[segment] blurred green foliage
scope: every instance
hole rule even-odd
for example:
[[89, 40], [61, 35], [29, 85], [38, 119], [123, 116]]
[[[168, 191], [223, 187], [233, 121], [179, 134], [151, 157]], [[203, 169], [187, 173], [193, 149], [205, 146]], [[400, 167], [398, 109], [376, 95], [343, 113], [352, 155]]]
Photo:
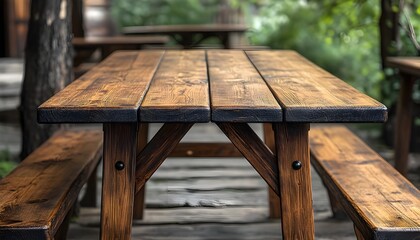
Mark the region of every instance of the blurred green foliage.
[[[394, 100], [397, 92], [398, 82], [386, 80], [385, 75], [393, 75], [393, 69], [382, 72], [380, 57], [380, 39], [379, 32], [380, 0], [372, 1], [364, 0], [226, 0], [232, 8], [241, 8], [251, 29], [247, 34], [251, 44], [264, 45], [278, 49], [294, 49], [328, 71], [346, 81], [360, 90], [390, 106]], [[113, 0], [113, 15], [120, 26], [140, 25], [167, 24], [211, 23], [218, 10], [222, 0]], [[401, 20], [403, 27], [409, 18], [418, 34], [420, 31], [420, 0], [406, 0]], [[399, 55], [414, 55], [418, 54], [403, 28], [401, 28], [402, 44]], [[398, 46], [388, 46], [393, 49]], [[420, 42], [419, 35], [416, 39]]]
[[11, 160], [11, 158], [10, 154], [8, 150], [0, 150], [0, 179], [7, 175], [9, 172], [15, 168], [17, 164]]

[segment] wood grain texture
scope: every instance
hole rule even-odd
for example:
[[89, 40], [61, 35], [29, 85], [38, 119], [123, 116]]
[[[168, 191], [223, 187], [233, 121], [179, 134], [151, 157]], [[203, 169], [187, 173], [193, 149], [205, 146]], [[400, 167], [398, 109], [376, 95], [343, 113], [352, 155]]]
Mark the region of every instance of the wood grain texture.
[[167, 51], [163, 57], [161, 64], [154, 77], [152, 83], [139, 111], [141, 122], [206, 122], [210, 121], [209, 93], [207, 71], [205, 56], [205, 52], [200, 50], [194, 50], [190, 51]]
[[420, 57], [391, 57], [387, 58], [387, 66], [389, 67], [393, 67], [399, 69], [399, 71], [417, 76], [420, 76]]
[[[104, 138], [103, 171], [101, 219], [101, 230], [100, 235], [102, 240], [115, 240], [113, 239], [127, 240], [131, 239], [131, 232], [133, 216], [133, 201], [134, 199], [136, 155], [137, 123], [115, 123], [111, 124], [104, 124]], [[124, 168], [119, 171], [116, 167], [117, 162], [124, 164]]]
[[[301, 239], [303, 240], [314, 239], [314, 215], [312, 203], [312, 190], [310, 166], [309, 142], [308, 138], [309, 124], [293, 123], [276, 123], [274, 129], [275, 133], [276, 153], [278, 162], [279, 176], [279, 182], [281, 205], [281, 215], [283, 239]], [[300, 169], [295, 170], [291, 167], [294, 161], [300, 161], [302, 165]]]
[[[268, 197], [269, 213], [269, 217], [273, 219], [280, 219], [281, 217], [281, 204], [279, 195], [276, 193], [270, 188], [268, 188]], [[267, 146], [274, 154], [276, 151], [275, 141], [274, 134], [273, 125], [269, 123], [264, 123], [263, 125], [263, 129], [264, 141]]]
[[159, 167], [177, 145], [180, 141], [193, 125], [193, 123], [165, 123], [161, 128], [139, 154], [137, 154], [136, 175], [136, 192], [140, 191], [143, 187], [146, 182], [153, 174]]
[[[136, 219], [143, 219], [145, 205], [145, 201], [146, 185], [144, 185], [142, 189], [138, 192], [135, 193], [134, 204], [133, 218]], [[139, 124], [139, 125], [137, 141], [136, 155], [140, 153], [144, 148], [147, 145], [148, 141], [149, 124], [145, 123], [144, 123]]]
[[359, 232], [367, 239], [396, 239], [415, 240], [420, 236], [420, 191], [402, 176], [389, 164], [346, 128], [339, 126], [332, 127], [316, 128], [311, 129], [310, 138], [312, 163], [330, 190], [336, 197], [354, 223]]
[[278, 195], [280, 194], [278, 181], [279, 177], [277, 170], [278, 168], [275, 157], [271, 151], [255, 133], [249, 125], [245, 123], [218, 123], [217, 125], [238, 149], [254, 168], [266, 182], [273, 191]]
[[79, 192], [99, 162], [102, 154], [102, 133], [98, 131], [77, 131], [70, 130], [58, 132], [54, 135], [24, 160], [7, 176], [0, 181], [0, 239], [52, 239], [77, 199]]
[[190, 157], [194, 157], [192, 158], [199, 157], [244, 157], [232, 143], [210, 142], [202, 142], [198, 143], [188, 142], [182, 142], [177, 145], [177, 147], [171, 152], [170, 157], [183, 157], [181, 158]]
[[280, 107], [267, 85], [247, 57], [243, 51], [233, 50], [229, 51], [223, 50], [211, 50], [207, 52], [211, 94], [212, 121], [219, 122], [282, 122], [282, 112]]
[[246, 51], [247, 55], [256, 67], [269, 86], [282, 107], [284, 112], [284, 121], [291, 122], [384, 122], [387, 118], [387, 110], [384, 105], [369, 97], [361, 93], [346, 83], [310, 62], [297, 53], [292, 51]]
[[138, 109], [162, 56], [163, 51], [143, 51], [139, 52], [118, 52], [112, 55], [100, 64], [41, 105], [38, 109], [38, 121], [42, 123], [65, 122], [134, 122], [138, 120]]
[[394, 135], [394, 146], [395, 150], [394, 154], [395, 166], [398, 171], [404, 176], [407, 174], [408, 166], [408, 158], [410, 147], [411, 132], [413, 121], [413, 98], [412, 98], [415, 79], [413, 76], [403, 73], [401, 77], [400, 83], [400, 87], [397, 105], [397, 110]]

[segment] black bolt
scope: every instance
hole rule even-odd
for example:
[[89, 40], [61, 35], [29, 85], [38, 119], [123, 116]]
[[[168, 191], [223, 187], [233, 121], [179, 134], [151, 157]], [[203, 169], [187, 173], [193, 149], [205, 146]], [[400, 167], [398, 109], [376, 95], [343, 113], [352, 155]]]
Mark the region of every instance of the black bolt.
[[294, 170], [298, 170], [302, 167], [302, 163], [299, 161], [295, 161], [292, 163], [292, 167]]
[[115, 163], [115, 168], [119, 171], [123, 170], [125, 166], [123, 162], [119, 161]]

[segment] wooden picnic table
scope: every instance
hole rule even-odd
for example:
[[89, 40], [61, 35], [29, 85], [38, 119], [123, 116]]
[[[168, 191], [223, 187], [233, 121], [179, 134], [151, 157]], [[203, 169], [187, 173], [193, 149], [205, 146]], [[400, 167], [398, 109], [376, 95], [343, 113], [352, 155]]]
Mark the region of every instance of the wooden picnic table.
[[[72, 44], [75, 49], [77, 53], [79, 51], [88, 50], [92, 52], [99, 48], [101, 52], [101, 59], [103, 59], [110, 55], [113, 51], [120, 50], [138, 50], [142, 49], [145, 45], [163, 45], [169, 42], [169, 38], [166, 36], [98, 36], [94, 37], [76, 37], [72, 39]], [[75, 64], [77, 66], [84, 60], [84, 56], [80, 56], [83, 58], [77, 60]], [[91, 53], [86, 56], [90, 57]]]
[[395, 157], [395, 167], [401, 174], [406, 175], [408, 168], [408, 157], [410, 146], [413, 111], [413, 100], [412, 96], [413, 88], [416, 78], [420, 78], [420, 57], [391, 57], [387, 59], [387, 65], [398, 69], [401, 75], [399, 95], [397, 105], [397, 110], [394, 139]]
[[[170, 51], [151, 50], [115, 53], [41, 105], [38, 109], [38, 118], [40, 123], [102, 123], [104, 127], [103, 184], [101, 222], [101, 239], [130, 239], [133, 210], [133, 200], [135, 192], [140, 190], [193, 125], [200, 122], [213, 122], [219, 127], [251, 164], [281, 200], [283, 239], [314, 239], [314, 228], [308, 135], [310, 123], [347, 122], [384, 122], [387, 117], [386, 107], [318, 67], [293, 51], [191, 50], [176, 50]], [[273, 126], [276, 148], [272, 151], [254, 132], [247, 123], [269, 123]], [[165, 123], [144, 148], [136, 148], [142, 123]]]
[[232, 48], [230, 38], [232, 33], [243, 33], [247, 31], [248, 27], [242, 24], [198, 24], [196, 25], [168, 25], [146, 26], [135, 26], [127, 27], [123, 28], [122, 32], [127, 35], [139, 35], [164, 34], [169, 35], [179, 44], [188, 49], [195, 47], [203, 41], [211, 37], [217, 37], [226, 50]]

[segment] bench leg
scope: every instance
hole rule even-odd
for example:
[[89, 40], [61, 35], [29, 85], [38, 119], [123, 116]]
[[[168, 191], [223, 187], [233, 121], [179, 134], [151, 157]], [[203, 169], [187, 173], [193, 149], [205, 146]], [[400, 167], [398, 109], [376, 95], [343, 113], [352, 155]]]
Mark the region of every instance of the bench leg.
[[[268, 201], [269, 207], [269, 217], [273, 219], [277, 219], [281, 218], [281, 209], [280, 207], [281, 205], [279, 196], [270, 188], [268, 188], [268, 197], [269, 203]], [[265, 143], [270, 149], [274, 154], [275, 151], [275, 147], [274, 134], [273, 127], [272, 125], [268, 123], [264, 123], [263, 125], [263, 129], [264, 141]]]
[[394, 147], [395, 145], [395, 167], [402, 175], [406, 176], [407, 172], [408, 159], [410, 143], [411, 132], [412, 118], [412, 93], [414, 82], [414, 78], [409, 75], [403, 74], [400, 83], [399, 97], [398, 101], [395, 128]]
[[[138, 220], [142, 220], [143, 218], [145, 206], [145, 189], [146, 185], [139, 191], [135, 194], [134, 205], [134, 209], [133, 218]], [[143, 148], [147, 145], [148, 139], [149, 124], [145, 123], [139, 124], [139, 129], [137, 141], [137, 153], [140, 153]]]
[[357, 240], [367, 240], [362, 234], [360, 230], [355, 226], [357, 225], [354, 225], [354, 230]]
[[136, 123], [113, 123], [111, 124], [104, 124], [104, 142], [103, 165], [102, 201], [101, 220], [101, 231], [100, 235], [102, 240], [112, 240], [116, 239], [123, 240], [127, 240], [131, 239], [131, 234], [133, 215], [133, 209], [135, 182], [137, 131], [138, 128]]
[[80, 202], [81, 206], [88, 207], [96, 207], [97, 197], [97, 175], [98, 167], [96, 167], [89, 178], [87, 183], [85, 195], [84, 195], [82, 200]]
[[309, 124], [295, 123], [274, 123], [276, 154], [278, 162], [279, 174], [279, 184], [281, 203], [281, 215], [283, 239], [288, 240], [294, 240], [298, 239], [307, 240], [314, 240], [314, 215], [312, 203], [312, 190], [310, 166], [309, 141], [308, 136]]
[[55, 234], [54, 239], [55, 240], [66, 240], [68, 231], [71, 218], [73, 216], [74, 210], [72, 207], [69, 211]]
[[[331, 191], [327, 188], [328, 198], [329, 196], [330, 206], [333, 214], [333, 218], [343, 220], [348, 218], [346, 213], [341, 205], [338, 201], [337, 199]], [[326, 186], [325, 183], [324, 186]]]

